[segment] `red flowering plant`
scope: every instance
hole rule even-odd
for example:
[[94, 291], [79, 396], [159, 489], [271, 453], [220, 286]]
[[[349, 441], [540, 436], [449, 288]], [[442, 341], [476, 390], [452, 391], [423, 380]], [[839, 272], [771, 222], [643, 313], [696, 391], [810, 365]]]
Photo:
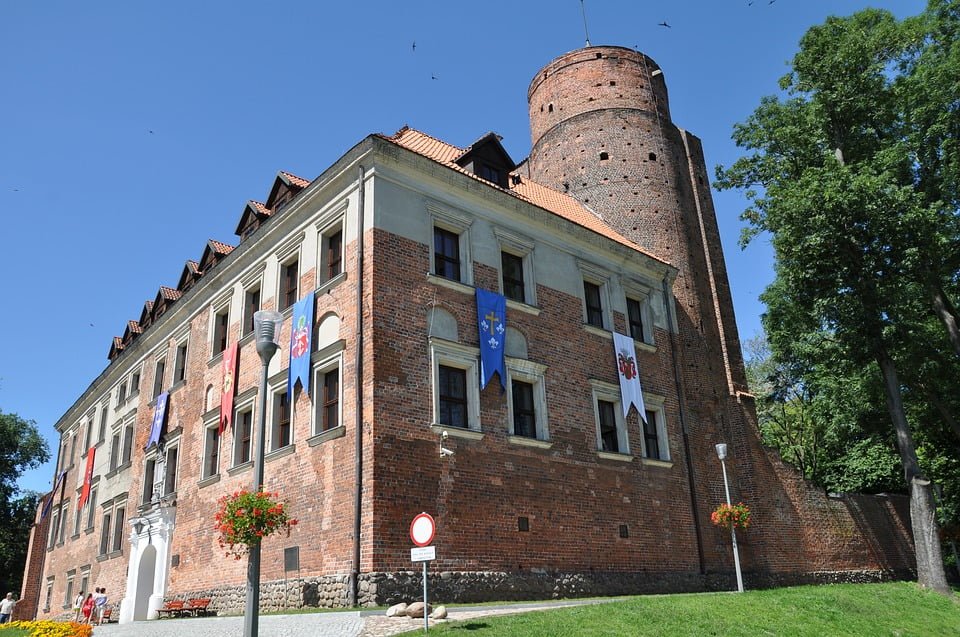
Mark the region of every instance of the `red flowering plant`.
[[234, 557], [238, 560], [249, 551], [250, 547], [276, 532], [285, 530], [288, 536], [292, 527], [297, 524], [297, 520], [290, 517], [278, 494], [263, 491], [253, 492], [242, 490], [219, 499], [219, 509], [215, 516], [215, 525], [219, 534], [218, 541], [221, 548], [226, 550], [226, 555]]
[[750, 523], [750, 509], [741, 502], [734, 505], [729, 505], [725, 503], [719, 505], [711, 514], [711, 520], [714, 525], [729, 528], [748, 528]]

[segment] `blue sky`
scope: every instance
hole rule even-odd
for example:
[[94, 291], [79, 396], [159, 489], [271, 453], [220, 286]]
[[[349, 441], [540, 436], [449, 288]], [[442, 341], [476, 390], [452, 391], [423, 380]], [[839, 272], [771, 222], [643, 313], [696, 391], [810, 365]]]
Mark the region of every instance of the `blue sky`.
[[[531, 147], [525, 92], [535, 72], [557, 55], [585, 45], [579, 0], [460, 1], [440, 0], [257, 3], [246, 1], [37, 1], [0, 3], [0, 71], [4, 88], [0, 106], [0, 207], [3, 223], [0, 269], [3, 291], [0, 331], [8, 340], [0, 355], [0, 409], [34, 421], [52, 443], [56, 421], [105, 367], [110, 343], [162, 285], [175, 286], [186, 259], [198, 260], [209, 237], [235, 245], [234, 229], [247, 199], [264, 200], [278, 169], [312, 179], [368, 133], [392, 133], [406, 124], [462, 147], [491, 130], [502, 135], [505, 148], [518, 162]], [[708, 166], [729, 165], [739, 154], [729, 138], [734, 124], [747, 118], [763, 96], [774, 93], [803, 32], [829, 15], [846, 15], [867, 6], [888, 8], [901, 17], [921, 12], [923, 1], [789, 0], [680, 0], [647, 4], [634, 0], [585, 0], [591, 43], [636, 47], [656, 60], [665, 73], [674, 123], [702, 138]], [[742, 252], [737, 246], [744, 200], [736, 193], [714, 193], [741, 338], [745, 340], [759, 332], [762, 307], [756, 299], [772, 277], [770, 249], [762, 240]], [[49, 490], [53, 462], [20, 478], [21, 488]]]

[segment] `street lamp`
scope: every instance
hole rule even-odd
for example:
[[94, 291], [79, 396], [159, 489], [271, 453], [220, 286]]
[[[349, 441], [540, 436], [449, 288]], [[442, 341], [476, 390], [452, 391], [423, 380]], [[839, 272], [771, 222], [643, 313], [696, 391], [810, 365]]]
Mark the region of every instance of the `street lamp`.
[[[253, 472], [253, 489], [256, 493], [262, 488], [264, 477], [264, 448], [268, 368], [270, 361], [280, 346], [280, 329], [284, 318], [279, 312], [269, 311], [256, 311], [254, 315], [254, 329], [256, 341], [256, 348], [262, 362], [262, 367], [259, 394], [259, 416], [257, 427]], [[249, 557], [247, 579], [247, 593], [244, 620], [244, 637], [257, 637], [258, 632], [260, 575], [261, 541], [249, 547]]]
[[[725, 460], [727, 456], [727, 445], [719, 442], [716, 446], [717, 455], [721, 462], [723, 474], [726, 500], [728, 507], [732, 506], [725, 464]], [[744, 590], [741, 572], [735, 526], [731, 523], [731, 533], [738, 592], [743, 592]]]

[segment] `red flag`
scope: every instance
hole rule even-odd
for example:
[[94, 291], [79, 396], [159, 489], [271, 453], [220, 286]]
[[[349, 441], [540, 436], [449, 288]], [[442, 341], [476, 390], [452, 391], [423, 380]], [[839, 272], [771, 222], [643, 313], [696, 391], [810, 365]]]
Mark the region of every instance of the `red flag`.
[[78, 507], [78, 510], [82, 509], [89, 497], [94, 469], [94, 462], [96, 447], [90, 447], [88, 451], [87, 460], [83, 483], [81, 493], [77, 503]]
[[238, 353], [238, 342], [235, 342], [223, 352], [222, 365], [222, 381], [219, 426], [219, 433], [222, 434], [227, 427], [232, 424], [233, 401], [236, 391], [236, 377]]

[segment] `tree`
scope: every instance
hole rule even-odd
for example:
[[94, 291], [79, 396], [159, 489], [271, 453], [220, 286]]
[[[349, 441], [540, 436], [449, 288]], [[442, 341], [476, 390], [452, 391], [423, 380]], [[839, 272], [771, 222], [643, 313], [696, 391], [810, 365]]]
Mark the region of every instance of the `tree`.
[[4, 530], [0, 535], [0, 591], [19, 591], [24, 570], [29, 536], [36, 512], [38, 494], [30, 492], [20, 493], [16, 480], [24, 470], [36, 468], [49, 459], [48, 447], [33, 421], [24, 420], [15, 414], [0, 412], [0, 529]]
[[[911, 517], [920, 584], [947, 593], [930, 482], [921, 470], [914, 435], [905, 411], [899, 364], [905, 357], [904, 335], [920, 329], [926, 319], [936, 315], [952, 340], [957, 315], [946, 291], [956, 288], [957, 219], [955, 177], [949, 176], [949, 167], [957, 168], [958, 106], [939, 91], [922, 90], [920, 78], [951, 68], [959, 58], [956, 42], [940, 43], [941, 34], [960, 32], [960, 0], [932, 0], [924, 15], [898, 23], [889, 12], [869, 9], [845, 18], [832, 18], [805, 33], [789, 74], [780, 81], [787, 98], [766, 97], [745, 123], [737, 125], [733, 136], [738, 145], [753, 152], [717, 172], [719, 188], [745, 188], [752, 205], [741, 216], [750, 224], [743, 241], [761, 232], [770, 232], [776, 257], [776, 279], [761, 297], [769, 308], [763, 320], [773, 351], [787, 360], [805, 361], [815, 357], [810, 344], [825, 344], [848, 366], [877, 369], [911, 499]], [[918, 146], [937, 140], [942, 150], [931, 154]], [[936, 108], [946, 108], [954, 119], [934, 117]], [[926, 298], [929, 311], [917, 313], [918, 299]], [[915, 352], [927, 344], [909, 343]], [[960, 341], [953, 341], [956, 353], [960, 356]]]

